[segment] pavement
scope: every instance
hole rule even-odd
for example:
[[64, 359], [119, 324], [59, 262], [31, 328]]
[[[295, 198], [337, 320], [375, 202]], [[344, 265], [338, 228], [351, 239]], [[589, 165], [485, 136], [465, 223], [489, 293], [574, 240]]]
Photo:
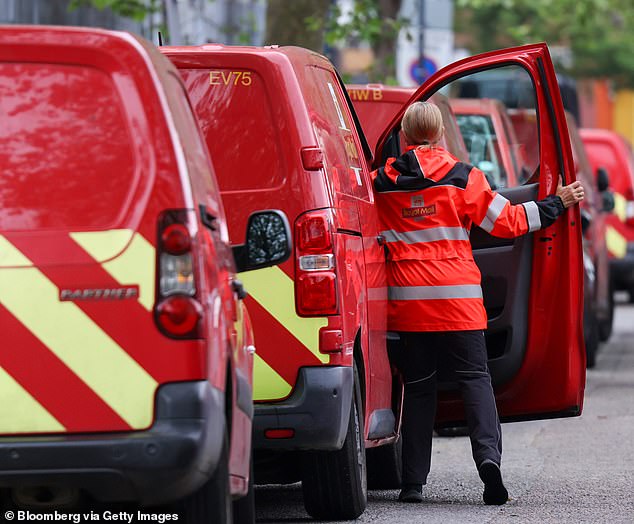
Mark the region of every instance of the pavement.
[[[613, 337], [601, 348], [595, 369], [588, 370], [584, 411], [579, 418], [503, 424], [504, 453], [502, 469], [511, 500], [503, 507], [487, 507], [482, 502], [482, 485], [471, 460], [469, 441], [466, 437], [434, 438], [432, 473], [424, 490], [425, 502], [417, 505], [398, 503], [396, 491], [370, 491], [367, 511], [356, 522], [362, 523], [417, 523], [568, 524], [634, 524], [634, 306], [621, 304], [617, 307]], [[300, 523], [312, 521], [303, 508], [300, 484], [287, 486], [262, 486], [256, 490], [256, 514], [258, 523]]]

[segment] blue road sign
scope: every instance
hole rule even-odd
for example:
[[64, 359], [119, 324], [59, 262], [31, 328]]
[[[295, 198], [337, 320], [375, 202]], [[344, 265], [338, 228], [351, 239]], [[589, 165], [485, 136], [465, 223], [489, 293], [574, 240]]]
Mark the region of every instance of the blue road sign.
[[434, 73], [438, 70], [436, 63], [431, 59], [427, 57], [422, 57], [422, 60], [419, 58], [413, 61], [410, 66], [410, 75], [413, 80], [419, 84], [421, 84]]

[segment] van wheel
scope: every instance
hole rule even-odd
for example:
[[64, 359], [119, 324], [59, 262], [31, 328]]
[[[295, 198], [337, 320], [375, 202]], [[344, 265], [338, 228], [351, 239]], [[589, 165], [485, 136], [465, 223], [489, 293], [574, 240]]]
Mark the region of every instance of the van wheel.
[[228, 449], [228, 440], [225, 432], [220, 458], [214, 473], [210, 479], [194, 493], [184, 500], [184, 520], [186, 524], [232, 524], [232, 502], [229, 484]]
[[233, 502], [233, 524], [254, 524], [255, 520], [255, 504], [254, 477], [253, 454], [251, 451], [250, 462], [250, 468], [248, 488], [247, 494], [243, 497]]
[[587, 368], [593, 368], [596, 364], [596, 359], [599, 346], [599, 323], [593, 310], [586, 305], [584, 309], [584, 338], [586, 349], [586, 358]]
[[324, 520], [348, 520], [355, 519], [363, 513], [367, 504], [367, 477], [364, 432], [364, 423], [358, 374], [355, 368], [353, 396], [347, 432], [343, 446], [340, 450], [325, 452], [313, 452], [305, 454], [302, 472], [302, 486], [305, 509], [314, 518]]
[[368, 489], [397, 489], [401, 488], [402, 480], [402, 437], [399, 436], [398, 440], [391, 444], [373, 448], [366, 450], [368, 478]]

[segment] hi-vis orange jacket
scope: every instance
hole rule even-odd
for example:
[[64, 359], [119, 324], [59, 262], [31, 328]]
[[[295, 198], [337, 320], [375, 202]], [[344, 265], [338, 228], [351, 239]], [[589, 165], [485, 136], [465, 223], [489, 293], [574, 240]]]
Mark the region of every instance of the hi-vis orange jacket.
[[440, 147], [419, 146], [410, 149], [398, 158], [389, 158], [385, 167], [372, 172], [377, 205], [384, 229], [383, 233], [388, 249], [388, 329], [395, 331], [453, 331], [486, 329], [487, 320], [482, 297], [480, 272], [474, 260], [468, 235], [473, 223], [495, 236], [511, 238], [549, 226], [565, 210], [560, 197], [550, 196], [543, 200], [513, 205], [504, 197], [491, 190], [485, 176], [480, 170], [462, 162]]

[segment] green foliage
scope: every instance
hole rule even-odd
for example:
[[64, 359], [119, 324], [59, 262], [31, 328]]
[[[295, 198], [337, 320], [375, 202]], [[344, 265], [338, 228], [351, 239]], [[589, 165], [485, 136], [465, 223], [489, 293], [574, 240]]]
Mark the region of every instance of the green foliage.
[[[307, 29], [312, 30], [325, 29], [325, 39], [328, 44], [333, 46], [345, 42], [366, 42], [373, 46], [382, 39], [389, 38], [396, 38], [401, 28], [405, 26], [408, 21], [397, 16], [391, 17], [385, 17], [380, 14], [379, 0], [354, 0], [351, 11], [343, 13], [341, 6], [337, 3], [333, 4], [330, 15], [327, 20], [310, 17], [306, 19]], [[349, 19], [343, 23], [339, 22], [344, 13]]]
[[69, 9], [75, 9], [81, 7], [94, 7], [100, 10], [109, 9], [114, 13], [121, 16], [133, 19], [140, 22], [144, 20], [148, 14], [158, 11], [157, 0], [151, 0], [148, 2], [144, 0], [70, 0]]
[[586, 77], [607, 77], [615, 80], [617, 85], [634, 86], [634, 2], [626, 0], [457, 0], [456, 30], [473, 36], [472, 52], [480, 52], [510, 45], [541, 41], [569, 48], [572, 54], [572, 64], [559, 64], [572, 75]]
[[339, 47], [343, 44], [358, 45], [362, 43], [368, 44], [373, 49], [375, 62], [367, 72], [371, 81], [392, 84], [396, 84], [395, 59], [396, 41], [400, 30], [408, 25], [409, 21], [398, 15], [403, 0], [353, 0], [351, 9], [344, 13], [339, 2], [333, 2], [327, 17], [306, 17], [305, 22], [307, 30], [323, 32], [326, 44]]

